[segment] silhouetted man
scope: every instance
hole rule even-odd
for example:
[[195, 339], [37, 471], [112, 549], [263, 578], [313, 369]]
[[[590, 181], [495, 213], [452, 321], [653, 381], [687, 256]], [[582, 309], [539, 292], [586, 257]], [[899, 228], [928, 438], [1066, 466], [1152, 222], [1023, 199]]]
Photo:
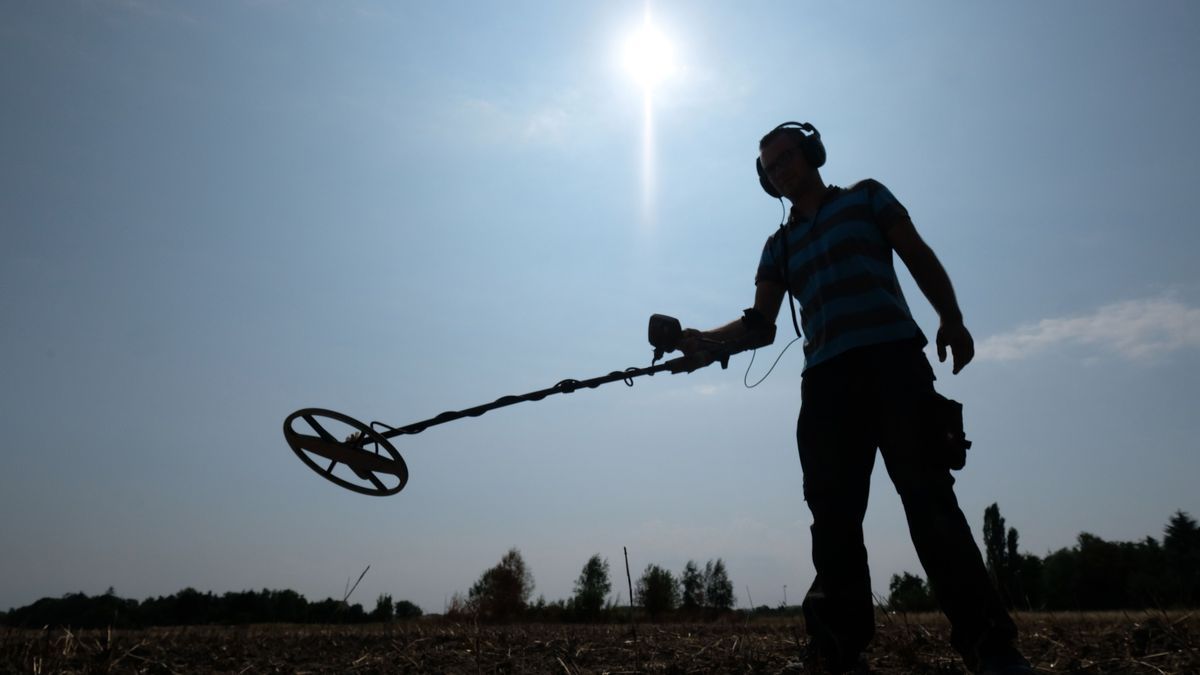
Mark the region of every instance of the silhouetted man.
[[757, 271], [754, 306], [740, 319], [710, 331], [685, 330], [681, 347], [687, 355], [704, 351], [704, 340], [737, 341], [774, 326], [784, 296], [790, 294], [800, 306], [806, 359], [797, 435], [805, 499], [812, 514], [812, 554], [817, 576], [803, 603], [813, 659], [829, 672], [846, 672], [863, 666], [861, 654], [874, 635], [874, 608], [862, 527], [877, 448], [902, 500], [914, 545], [940, 606], [952, 623], [952, 643], [975, 673], [1032, 673], [1014, 646], [1017, 631], [990, 582], [978, 548], [954, 496], [951, 466], [958, 468], [939, 420], [947, 402], [933, 391], [934, 374], [922, 348], [928, 343], [906, 304], [892, 262], [897, 253], [941, 319], [935, 342], [940, 361], [951, 351], [955, 375], [971, 361], [975, 350], [947, 274], [935, 255], [918, 234], [906, 210], [882, 183], [868, 179], [847, 188], [825, 185], [819, 172], [826, 153], [818, 132], [809, 124], [785, 123], [760, 140], [759, 180], [767, 194], [792, 202], [788, 222], [766, 241]]

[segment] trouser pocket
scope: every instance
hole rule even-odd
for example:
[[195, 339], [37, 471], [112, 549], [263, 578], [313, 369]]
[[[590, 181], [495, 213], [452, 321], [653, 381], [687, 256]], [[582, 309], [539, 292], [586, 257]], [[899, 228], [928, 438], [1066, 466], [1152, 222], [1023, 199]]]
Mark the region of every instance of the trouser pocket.
[[929, 392], [924, 408], [926, 417], [924, 428], [925, 440], [941, 464], [952, 470], [961, 470], [965, 465], [967, 451], [973, 444], [965, 436], [963, 420], [963, 407], [961, 403], [947, 398], [936, 392]]

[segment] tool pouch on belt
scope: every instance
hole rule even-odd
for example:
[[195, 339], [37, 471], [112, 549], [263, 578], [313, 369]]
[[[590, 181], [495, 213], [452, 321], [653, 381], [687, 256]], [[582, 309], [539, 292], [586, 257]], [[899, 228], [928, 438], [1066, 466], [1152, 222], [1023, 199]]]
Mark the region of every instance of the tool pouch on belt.
[[928, 408], [928, 428], [933, 449], [947, 467], [953, 470], [960, 470], [965, 466], [966, 452], [973, 444], [966, 438], [963, 426], [962, 404], [934, 392], [932, 392]]

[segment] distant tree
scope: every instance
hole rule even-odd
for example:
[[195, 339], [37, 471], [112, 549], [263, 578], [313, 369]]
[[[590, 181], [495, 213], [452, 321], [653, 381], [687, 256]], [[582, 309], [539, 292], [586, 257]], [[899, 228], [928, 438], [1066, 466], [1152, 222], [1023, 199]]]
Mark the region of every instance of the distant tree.
[[122, 599], [110, 592], [100, 596], [90, 597], [81, 592], [65, 594], [59, 598], [42, 598], [27, 606], [11, 610], [6, 618], [10, 625], [39, 629], [45, 626], [79, 628], [131, 627], [139, 624], [138, 612], [140, 604], [135, 600]]
[[576, 608], [575, 596], [548, 602], [544, 596], [539, 596], [536, 602], [532, 603], [525, 613], [526, 620], [541, 623], [561, 623], [577, 620], [581, 618]]
[[1042, 573], [1042, 590], [1046, 608], [1051, 610], [1078, 609], [1082, 606], [1079, 585], [1079, 559], [1078, 550], [1074, 548], [1062, 548], [1047, 555], [1043, 560]]
[[189, 587], [174, 595], [169, 616], [172, 623], [177, 625], [196, 624], [204, 624], [215, 620], [218, 613], [217, 599], [211, 591], [202, 594], [196, 589]]
[[686, 610], [697, 610], [705, 606], [705, 578], [695, 561], [689, 560], [686, 564], [680, 580], [681, 590], [681, 607]]
[[609, 577], [610, 568], [608, 561], [595, 554], [589, 558], [575, 583], [574, 610], [583, 618], [593, 618], [599, 614], [612, 587]]
[[711, 560], [706, 563], [704, 574], [705, 602], [708, 608], [719, 611], [732, 610], [736, 600], [733, 591], [733, 585], [728, 576], [725, 565], [722, 559], [718, 558], [715, 562]]
[[230, 625], [235, 625], [251, 623], [257, 620], [265, 620], [264, 616], [267, 611], [267, 590], [261, 593], [250, 591], [228, 592], [222, 596], [218, 604], [219, 610], [214, 620], [219, 623]]
[[994, 503], [985, 509], [984, 516], [983, 533], [985, 553], [985, 558], [988, 570], [995, 576], [997, 570], [1002, 563], [1006, 552], [1005, 541], [1005, 522], [999, 511], [998, 503]]
[[1028, 587], [1029, 582], [1026, 578], [1032, 570], [1026, 559], [1019, 551], [1019, 535], [1016, 529], [1011, 527], [1007, 530], [1006, 543], [1006, 550], [1003, 565], [1003, 573], [1005, 589], [1003, 596], [1008, 597], [1008, 606], [1029, 609], [1033, 608]]
[[657, 618], [663, 614], [673, 610], [677, 607], [679, 600], [679, 592], [678, 585], [671, 572], [651, 563], [645, 570], [642, 576], [637, 583], [636, 591], [637, 600], [652, 618]]
[[547, 614], [547, 609], [551, 603], [548, 603], [544, 595], [539, 595], [535, 601], [527, 606], [525, 612], [526, 618], [532, 618], [539, 621], [544, 621]]
[[1085, 532], [1080, 534], [1075, 547], [1057, 551], [1047, 556], [1043, 564], [1041, 591], [1044, 595], [1046, 609], [1085, 610], [1106, 610], [1162, 607], [1172, 602], [1168, 581], [1164, 579], [1166, 566], [1163, 548], [1151, 536], [1140, 542], [1110, 542]]
[[392, 621], [395, 615], [395, 606], [391, 594], [382, 594], [378, 596], [375, 608], [370, 615], [372, 621], [388, 623]]
[[1044, 561], [1037, 556], [1030, 554], [1019, 554], [1016, 570], [1016, 596], [1013, 600], [1026, 609], [1036, 609], [1043, 608], [1045, 603], [1043, 575]]
[[1173, 603], [1188, 607], [1200, 606], [1200, 526], [1188, 513], [1178, 510], [1170, 519], [1165, 529], [1163, 545], [1166, 570], [1167, 582], [1175, 599]]
[[1012, 603], [1008, 595], [1008, 574], [1005, 520], [1001, 517], [997, 502], [985, 508], [983, 531], [986, 565], [995, 587], [999, 591], [1006, 606], [1011, 607]]
[[303, 622], [308, 604], [307, 600], [294, 590], [286, 589], [270, 592], [269, 602], [271, 617], [270, 622], [291, 623], [298, 623]]
[[906, 571], [899, 575], [892, 575], [889, 587], [889, 593], [887, 604], [889, 611], [906, 612], [922, 612], [935, 610], [937, 606], [936, 602], [924, 580], [919, 576], [911, 574]]
[[359, 603], [352, 604], [347, 607], [345, 602], [342, 602], [343, 612], [343, 621], [346, 623], [365, 623], [368, 619], [368, 615], [364, 610], [363, 606]]
[[460, 592], [455, 592], [446, 604], [443, 611], [446, 616], [456, 620], [462, 620], [468, 618], [475, 613], [475, 609], [471, 600], [466, 597]]
[[394, 617], [399, 620], [420, 618], [423, 614], [423, 610], [417, 605], [407, 600], [401, 600], [395, 603], [394, 610]]
[[[311, 604], [294, 590], [231, 591], [221, 596], [186, 588], [170, 596], [150, 598], [140, 603], [136, 600], [119, 598], [111, 588], [102, 595], [90, 597], [82, 593], [71, 593], [58, 598], [44, 598], [28, 606], [13, 610], [0, 616], [0, 623], [15, 626], [65, 626], [75, 628], [116, 628], [185, 625], [268, 623], [360, 623], [369, 620], [380, 620], [380, 608], [370, 614], [365, 613], [361, 605], [348, 605], [342, 601], [330, 599]], [[421, 616], [421, 609], [404, 600], [395, 606], [395, 615], [406, 617]]]
[[143, 604], [143, 613], [147, 624], [161, 626], [206, 624], [220, 621], [222, 612], [221, 601], [211, 592], [201, 593], [190, 586], [172, 595], [148, 600]]
[[1125, 606], [1122, 572], [1122, 564], [1119, 547], [1115, 542], [1110, 542], [1089, 533], [1083, 532], [1078, 537], [1078, 562], [1077, 573], [1080, 578], [1080, 593], [1081, 609], [1116, 609]]
[[1169, 549], [1193, 550], [1200, 545], [1200, 524], [1187, 513], [1179, 509], [1171, 517], [1165, 529], [1164, 547]]
[[1193, 607], [1196, 605], [1185, 604], [1173, 584], [1173, 580], [1168, 570], [1167, 557], [1163, 548], [1153, 537], [1146, 537], [1143, 541], [1135, 543], [1122, 543], [1129, 568], [1127, 581], [1128, 601], [1133, 606], [1141, 608], [1163, 608], [1171, 605]]
[[491, 621], [506, 621], [518, 617], [527, 607], [534, 588], [533, 577], [518, 549], [512, 548], [504, 556], [498, 565], [485, 571], [469, 591], [470, 602], [481, 618]]
[[1028, 593], [1024, 588], [1025, 584], [1020, 577], [1024, 563], [1018, 550], [1019, 534], [1015, 528], [1005, 529], [1005, 520], [1000, 514], [998, 504], [994, 503], [985, 509], [983, 529], [987, 569], [1005, 605], [1010, 608], [1019, 603], [1028, 605]]

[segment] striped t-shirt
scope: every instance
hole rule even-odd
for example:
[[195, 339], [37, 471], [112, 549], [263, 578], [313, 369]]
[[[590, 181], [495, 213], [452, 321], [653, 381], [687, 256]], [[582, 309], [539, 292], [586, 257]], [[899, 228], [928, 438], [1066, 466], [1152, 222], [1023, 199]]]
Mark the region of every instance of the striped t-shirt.
[[884, 233], [897, 223], [909, 220], [909, 214], [885, 186], [871, 178], [844, 189], [833, 186], [825, 196], [813, 222], [792, 217], [784, 230], [777, 231], [765, 243], [755, 282], [768, 281], [783, 285], [783, 235], [786, 231], [787, 270], [791, 291], [801, 308], [801, 327], [805, 337], [806, 370], [854, 348], [916, 337], [923, 346], [927, 342], [907, 306], [895, 272], [891, 246]]

